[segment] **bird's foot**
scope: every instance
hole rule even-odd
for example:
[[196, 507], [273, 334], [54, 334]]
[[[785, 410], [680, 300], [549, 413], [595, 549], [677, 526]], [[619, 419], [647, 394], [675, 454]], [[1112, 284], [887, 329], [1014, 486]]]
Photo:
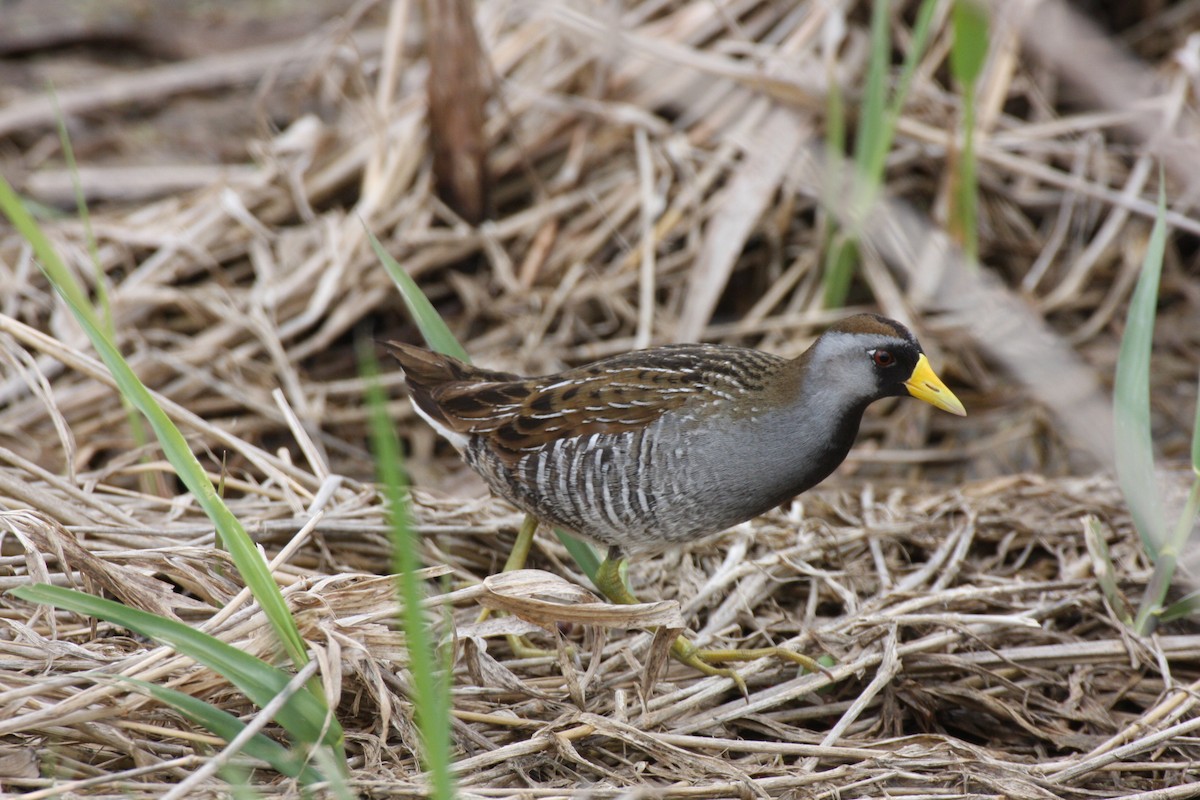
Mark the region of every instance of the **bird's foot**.
[[[511, 633], [505, 637], [514, 656], [518, 658], [557, 658], [558, 650], [544, 648], [530, 642], [525, 636]], [[490, 617], [492, 609], [484, 608], [477, 618], [476, 625], [485, 621]], [[576, 653], [573, 645], [565, 644], [567, 656], [572, 656]]]
[[743, 696], [748, 697], [748, 691], [744, 680], [738, 672], [732, 668], [715, 666], [720, 663], [753, 661], [761, 658], [772, 657], [798, 664], [811, 673], [820, 672], [832, 679], [832, 675], [826, 667], [807, 655], [778, 646], [748, 649], [727, 649], [707, 650], [699, 648], [684, 636], [679, 636], [672, 645], [671, 654], [676, 660], [706, 675], [724, 677], [733, 681]]
[[[532, 515], [526, 515], [502, 572], [514, 571], [524, 568], [538, 524], [537, 518]], [[543, 648], [531, 643], [523, 636], [515, 634], [507, 634], [506, 639], [514, 655], [519, 658], [530, 658], [557, 657], [557, 651]], [[476, 620], [477, 625], [488, 619], [492, 610], [484, 607]], [[567, 649], [568, 655], [573, 655], [574, 649], [568, 644]]]
[[[519, 658], [557, 658], [559, 654], [557, 650], [544, 648], [532, 643], [522, 635], [510, 634], [506, 638], [513, 655]], [[575, 655], [575, 646], [570, 644], [564, 644], [567, 657]]]

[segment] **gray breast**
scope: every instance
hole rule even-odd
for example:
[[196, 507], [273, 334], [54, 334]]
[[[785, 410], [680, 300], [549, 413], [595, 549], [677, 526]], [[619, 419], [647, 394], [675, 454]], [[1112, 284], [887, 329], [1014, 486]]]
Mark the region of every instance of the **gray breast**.
[[803, 487], [803, 474], [814, 455], [811, 444], [822, 441], [804, 426], [774, 417], [722, 418], [719, 407], [716, 414], [697, 421], [692, 414], [666, 414], [644, 429], [616, 434], [600, 434], [560, 440], [525, 456], [513, 467], [504, 464], [481, 443], [469, 447], [466, 458], [497, 492], [537, 518], [605, 545], [615, 545], [630, 553], [653, 551], [674, 543], [687, 542], [725, 529], [766, 511]]

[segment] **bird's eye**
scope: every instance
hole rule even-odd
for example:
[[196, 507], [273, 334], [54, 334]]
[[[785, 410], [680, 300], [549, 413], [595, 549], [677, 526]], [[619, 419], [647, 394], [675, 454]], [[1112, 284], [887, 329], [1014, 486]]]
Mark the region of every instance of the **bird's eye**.
[[890, 351], [879, 349], [870, 351], [873, 363], [878, 367], [886, 368], [895, 364], [895, 358]]

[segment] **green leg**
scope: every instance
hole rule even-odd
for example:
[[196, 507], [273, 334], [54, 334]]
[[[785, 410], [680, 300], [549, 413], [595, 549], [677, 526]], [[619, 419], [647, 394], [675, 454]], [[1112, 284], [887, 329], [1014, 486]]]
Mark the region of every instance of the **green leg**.
[[[775, 657], [801, 665], [811, 672], [829, 672], [823, 666], [808, 656], [780, 647], [747, 649], [705, 650], [698, 648], [686, 637], [680, 635], [672, 644], [671, 655], [678, 661], [706, 675], [725, 677], [733, 681], [744, 696], [748, 695], [746, 684], [740, 675], [733, 669], [713, 666], [714, 664], [732, 661], [749, 661], [765, 657]], [[621, 569], [626, 563], [618, 548], [610, 547], [606, 558], [598, 568], [595, 582], [598, 589], [613, 603], [630, 605], [640, 602], [629, 588], [621, 573]]]
[[[522, 525], [502, 571], [507, 572], [524, 568], [538, 524], [537, 518], [532, 515], [526, 515]], [[509, 634], [506, 638], [514, 655], [520, 658], [532, 658], [553, 656], [554, 652], [532, 645], [521, 636]], [[484, 608], [477, 619], [477, 624], [484, 621], [491, 615], [491, 609]]]
[[[526, 515], [513, 546], [502, 570], [504, 572], [522, 569], [526, 562], [539, 521], [533, 515]], [[484, 608], [477, 619], [477, 623], [485, 621], [490, 615], [491, 609]]]
[[519, 531], [513, 546], [503, 568], [504, 572], [512, 571], [524, 568], [530, 551], [534, 535], [538, 526], [538, 520], [532, 515], [527, 514]]
[[632, 605], [640, 602], [629, 588], [625, 579], [622, 574], [622, 569], [627, 563], [616, 546], [609, 548], [606, 558], [597, 569], [595, 580], [596, 586], [610, 602], [623, 605]]

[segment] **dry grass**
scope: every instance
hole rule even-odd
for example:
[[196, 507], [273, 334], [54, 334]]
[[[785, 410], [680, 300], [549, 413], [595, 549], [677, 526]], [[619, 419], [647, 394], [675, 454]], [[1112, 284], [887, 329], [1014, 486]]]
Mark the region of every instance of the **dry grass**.
[[[940, 19], [930, 55], [922, 60], [888, 165], [889, 201], [867, 211], [863, 260], [851, 299], [912, 321], [936, 366], [973, 414], [965, 422], [909, 404], [879, 405], [840, 476], [794, 505], [709, 542], [634, 567], [640, 594], [678, 603], [689, 626], [706, 643], [782, 644], [834, 658], [834, 683], [765, 661], [744, 667], [751, 697], [673, 665], [648, 694], [641, 685], [652, 636], [577, 623], [553, 629], [576, 645], [556, 658], [514, 659], [500, 634], [531, 627], [511, 616], [475, 625], [479, 605], [515, 602], [492, 582], [519, 518], [483, 495], [397, 397], [393, 409], [410, 437], [425, 561], [442, 579], [443, 633], [456, 639], [455, 737], [465, 796], [1200, 797], [1195, 769], [1200, 633], [1180, 623], [1143, 642], [1122, 628], [1098, 591], [1081, 520], [1099, 514], [1128, 594], [1136, 598], [1148, 572], [1122, 503], [1106, 478], [1111, 411], [1105, 398], [1121, 320], [1149, 228], [1161, 157], [1176, 234], [1164, 276], [1155, 379], [1156, 438], [1168, 463], [1185, 453], [1200, 359], [1196, 133], [1195, 6], [1145, 3], [1136, 25], [1066, 55], [1046, 40], [1064, 8], [1047, 2], [1039, 19], [1001, 18], [980, 89], [981, 272], [960, 265], [941, 231], [958, 109], [944, 67], [948, 33]], [[425, 105], [424, 26], [409, 4], [353, 8], [307, 38], [184, 56], [167, 65], [59, 82], [94, 205], [93, 222], [121, 346], [144, 381], [160, 395], [275, 566], [347, 732], [355, 782], [369, 796], [420, 794], [401, 634], [397, 633], [385, 532], [364, 446], [365, 415], [351, 347], [355, 333], [416, 340], [393, 289], [365, 243], [364, 222], [426, 289], [479, 362], [532, 373], [649, 343], [702, 337], [795, 354], [838, 312], [821, 309], [820, 257], [826, 214], [815, 198], [831, 196], [821, 140], [826, 80], [832, 72], [852, 96], [865, 62], [865, 4], [850, 4], [841, 43], [827, 54], [834, 4], [629, 2], [615, 5], [482, 2], [475, 17], [493, 91], [485, 130], [493, 220], [467, 227], [435, 195]], [[0, 230], [0, 589], [37, 580], [78, 587], [193, 623], [257, 654], [274, 647], [198, 509], [178, 488], [153, 447], [137, 447], [111, 383], [13, 233]], [[108, 676], [120, 673], [163, 682], [247, 716], [255, 711], [210, 672], [112, 627], [0, 597], [0, 789], [30, 795], [154, 797], [198, 768], [220, 744]], [[33, 198], [62, 203], [65, 182], [39, 82], [0, 111], [6, 174]], [[93, 275], [82, 225], [66, 218], [48, 226], [66, 259], [87, 280]], [[541, 536], [535, 566], [585, 586], [555, 542]], [[298, 790], [261, 772], [262, 792], [290, 797]], [[913, 9], [896, 14], [894, 44], [903, 50]], [[209, 163], [198, 164], [189, 137], [215, 142]], [[1131, 45], [1144, 61], [1117, 60], [1103, 47]]]
[[[707, 797], [835, 790], [1043, 797], [1109, 794], [1181, 782], [1197, 755], [1194, 737], [1200, 634], [1174, 632], [1144, 642], [1131, 639], [1103, 604], [1080, 533], [1084, 514], [1101, 514], [1130, 589], [1147, 575], [1114, 488], [1103, 480], [1010, 478], [936, 492], [877, 487], [821, 493], [727, 535], [723, 550], [700, 548], [640, 564], [635, 578], [667, 596], [676, 592], [701, 641], [757, 645], [776, 643], [834, 657], [833, 682], [764, 660], [743, 668], [751, 693], [745, 700], [723, 679], [702, 679], [675, 664], [647, 696], [640, 688], [651, 635], [574, 628], [575, 657], [513, 660], [500, 634], [537, 628], [510, 618], [475, 625], [482, 580], [518, 518], [495, 502], [464, 504], [417, 496], [428, 559], [445, 566], [458, 650], [454, 703], [464, 793], [558, 795], [583, 787], [602, 797], [641, 788], [649, 793]], [[7, 758], [24, 760], [12, 787], [48, 785], [28, 770], [55, 773], [51, 795], [74, 789], [152, 797], [198, 763], [194, 751], [218, 744], [180, 724], [173, 714], [101, 676], [119, 674], [159, 680], [244, 714], [253, 710], [210, 673], [107, 625], [20, 607], [9, 607], [1, 733], [9, 743], [39, 742], [37, 751], [12, 747]], [[348, 731], [357, 781], [372, 794], [417, 792], [411, 723], [390, 581], [339, 565], [338, 553], [369, 562], [387, 559], [378, 508], [341, 496], [316, 515], [293, 516], [265, 488], [234, 504], [270, 545], [291, 535], [297, 554], [276, 569]], [[4, 563], [15, 576], [109, 592], [127, 603], [188, 619], [252, 653], [269, 654], [273, 647], [257, 610], [245, 607], [201, 517], [147, 496], [100, 491], [112, 514], [68, 530], [42, 512], [5, 512], [0, 521], [20, 546]], [[543, 557], [577, 582], [558, 546], [542, 539]], [[71, 504], [69, 493], [45, 485], [38, 490], [48, 503]]]

